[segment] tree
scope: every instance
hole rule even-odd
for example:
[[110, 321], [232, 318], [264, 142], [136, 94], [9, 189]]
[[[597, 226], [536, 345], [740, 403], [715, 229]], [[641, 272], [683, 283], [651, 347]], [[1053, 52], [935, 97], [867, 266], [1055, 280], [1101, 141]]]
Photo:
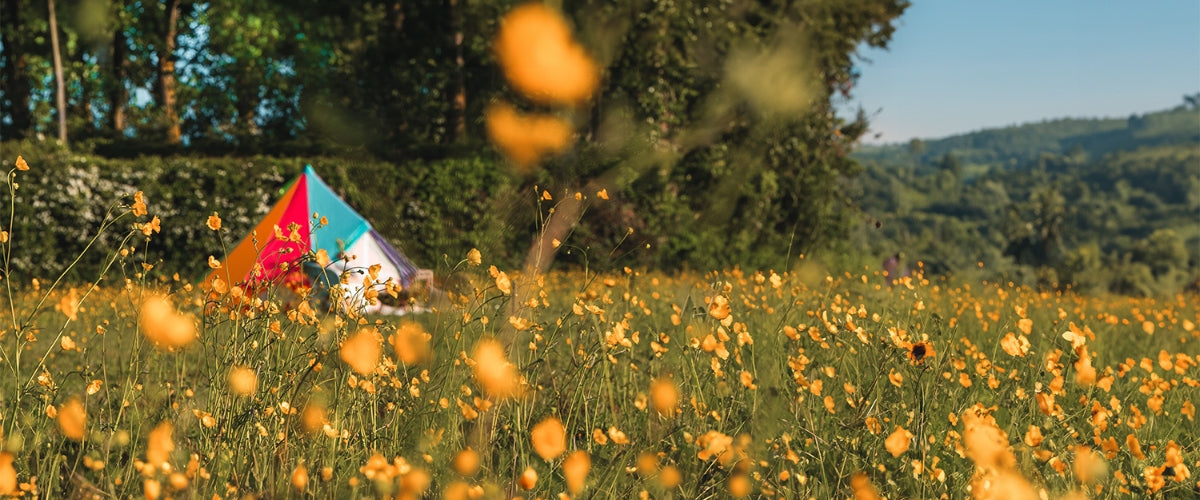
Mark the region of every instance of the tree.
[[449, 34], [450, 42], [453, 47], [454, 63], [451, 92], [447, 93], [451, 96], [450, 112], [447, 119], [451, 141], [463, 141], [466, 137], [466, 123], [467, 103], [464, 49], [463, 45], [464, 37], [462, 25], [462, 9], [459, 5], [459, 0], [448, 0]]
[[181, 126], [176, 105], [176, 51], [180, 10], [180, 0], [166, 0], [166, 17], [163, 28], [162, 39], [162, 48], [159, 53], [158, 61], [160, 101], [167, 130], [166, 143], [171, 144], [179, 144], [181, 140]]
[[1067, 215], [1065, 199], [1055, 186], [1045, 186], [1030, 194], [1029, 201], [1010, 206], [1005, 224], [1008, 243], [1004, 253], [1014, 257], [1018, 263], [1038, 267], [1053, 267], [1060, 264], [1065, 253], [1063, 243], [1064, 221]]
[[962, 185], [962, 169], [961, 164], [956, 156], [951, 153], [947, 153], [940, 158], [935, 165], [937, 169], [935, 174], [936, 178], [935, 184], [937, 188], [943, 195], [952, 200], [956, 197]]
[[1183, 97], [1184, 105], [1186, 109], [1196, 110], [1200, 110], [1200, 93], [1194, 93], [1196, 94], [1184, 95]]
[[778, 258], [833, 244], [845, 233], [848, 200], [840, 194], [839, 181], [858, 172], [857, 163], [845, 156], [866, 130], [864, 113], [849, 119], [839, 116], [829, 101], [836, 94], [849, 94], [857, 77], [853, 57], [859, 42], [884, 47], [894, 29], [892, 22], [906, 9], [907, 2], [782, 2], [746, 7], [685, 0], [671, 3], [609, 5], [589, 2], [574, 13], [581, 26], [596, 25], [583, 20], [633, 18], [633, 24], [616, 36], [605, 33], [602, 25], [583, 35], [602, 53], [613, 54], [598, 101], [597, 122], [614, 124], [607, 130], [592, 130], [592, 136], [626, 150], [615, 157], [590, 158], [585, 164], [608, 168], [588, 171], [563, 167], [564, 181], [575, 175], [577, 185], [593, 184], [624, 193], [633, 205], [634, 222], [653, 230], [652, 243], [676, 245], [670, 258], [660, 251], [658, 264], [674, 265], [710, 258], [699, 265], [725, 265], [735, 262], [786, 267]]
[[125, 84], [128, 78], [128, 40], [126, 35], [127, 23], [127, 13], [125, 0], [113, 2], [113, 10], [110, 14], [113, 20], [113, 24], [110, 47], [110, 63], [104, 76], [104, 86], [108, 99], [109, 111], [108, 109], [109, 127], [114, 136], [121, 136], [127, 127], [126, 114], [126, 108], [129, 97], [129, 91]]
[[54, 0], [47, 0], [49, 26], [54, 74], [56, 85], [56, 102], [58, 129], [58, 140], [66, 146], [68, 140], [66, 119], [67, 111], [62, 60], [58, 29], [57, 18]]
[[[202, 47], [197, 47], [198, 33], [215, 31], [193, 15], [198, 4], [189, 0], [135, 1], [113, 0], [109, 2], [83, 2], [83, 4], [107, 8], [92, 11], [89, 17], [96, 18], [88, 55], [88, 75], [82, 83], [87, 91], [87, 98], [97, 103], [95, 113], [106, 136], [117, 137], [128, 135], [139, 138], [142, 145], [166, 144], [175, 146], [183, 143], [185, 123], [194, 119], [191, 112], [203, 104], [197, 98], [197, 88], [206, 86], [208, 82], [201, 80], [187, 81], [185, 69], [195, 69]], [[131, 93], [135, 89], [149, 90], [131, 102]], [[179, 59], [182, 52], [187, 59]]]
[[1133, 249], [1133, 262], [1138, 262], [1146, 264], [1156, 278], [1168, 273], [1174, 269], [1185, 269], [1188, 264], [1189, 254], [1184, 240], [1173, 229], [1157, 229], [1147, 238], [1138, 242]]
[[[833, 245], [845, 234], [850, 204], [838, 184], [858, 171], [858, 164], [846, 155], [866, 129], [864, 112], [851, 119], [840, 117], [829, 101], [836, 93], [849, 94], [856, 78], [853, 55], [859, 42], [884, 46], [894, 29], [891, 23], [907, 6], [906, 2], [879, 1], [850, 5], [832, 1], [743, 6], [688, 1], [655, 3], [581, 2], [567, 12], [581, 29], [579, 36], [605, 67], [602, 85], [586, 109], [574, 114], [585, 139], [572, 154], [549, 164], [536, 181], [559, 192], [593, 195], [601, 190], [617, 196], [581, 220], [584, 206], [593, 203], [568, 197], [558, 203], [527, 255], [525, 269], [534, 274], [545, 270], [556, 257], [555, 243], [573, 232], [592, 235], [595, 246], [611, 248], [633, 242], [656, 250], [639, 252], [647, 265], [755, 265], [788, 266], [787, 258], [809, 250]], [[601, 22], [597, 19], [633, 19], [630, 25]], [[574, 252], [569, 258], [594, 259], [595, 253]]]
[[945, 153], [937, 163], [939, 171], [947, 172], [952, 175], [955, 180], [961, 179], [962, 173], [962, 166], [957, 156], [952, 153]]
[[29, 67], [30, 62], [29, 51], [32, 45], [29, 34], [25, 5], [22, 0], [6, 0], [0, 4], [0, 42], [3, 46], [0, 57], [3, 63], [3, 84], [0, 88], [5, 98], [0, 102], [0, 114], [9, 117], [8, 123], [0, 122], [0, 136], [8, 138], [23, 138], [31, 131], [33, 124]]
[[908, 147], [909, 153], [911, 157], [913, 166], [920, 163], [920, 159], [927, 149], [927, 145], [926, 142], [918, 138], [912, 138], [909, 142]]
[[289, 68], [306, 62], [295, 60], [298, 32], [291, 28], [298, 13], [274, 2], [242, 2], [228, 1], [219, 8], [211, 6], [196, 9], [197, 20], [214, 28], [209, 31], [206, 44], [183, 75], [190, 80], [206, 82], [199, 90], [187, 134], [225, 143], [230, 138], [238, 142], [252, 141], [265, 134], [275, 139], [289, 139], [294, 132], [290, 127], [268, 126], [271, 122], [298, 120], [297, 109], [293, 103], [297, 98], [297, 82], [287, 75]]

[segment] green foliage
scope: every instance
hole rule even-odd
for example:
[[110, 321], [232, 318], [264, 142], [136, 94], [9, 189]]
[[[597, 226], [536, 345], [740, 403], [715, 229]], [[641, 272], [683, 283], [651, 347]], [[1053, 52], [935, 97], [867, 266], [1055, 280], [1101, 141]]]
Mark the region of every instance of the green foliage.
[[1196, 189], [1200, 187], [1200, 174], [1194, 167], [1200, 159], [1195, 142], [1110, 153], [1098, 160], [1085, 159], [1093, 154], [1066, 156], [1044, 155], [1024, 165], [1006, 169], [993, 169], [968, 181], [947, 183], [945, 169], [922, 174], [868, 163], [866, 173], [851, 188], [865, 213], [880, 221], [881, 227], [861, 227], [854, 239], [881, 256], [903, 248], [911, 260], [923, 260], [931, 271], [963, 274], [983, 263], [982, 277], [1054, 288], [1070, 286], [1081, 291], [1110, 291], [1140, 295], [1162, 295], [1194, 287], [1200, 277], [1200, 235], [1196, 223]]
[[[392, 243], [421, 265], [433, 267], [445, 261], [443, 254], [450, 253], [452, 262], [473, 245], [488, 251], [501, 263], [506, 257], [514, 266], [529, 229], [510, 225], [518, 206], [503, 206], [504, 201], [517, 199], [507, 178], [493, 157], [467, 157], [413, 162], [399, 165], [368, 159], [316, 156], [304, 158], [143, 156], [131, 159], [105, 158], [31, 142], [14, 142], [0, 144], [0, 155], [12, 159], [21, 154], [33, 168], [19, 183], [14, 231], [23, 249], [14, 263], [31, 276], [50, 277], [85, 246], [89, 232], [118, 202], [131, 203], [133, 193], [143, 190], [150, 213], [161, 219], [162, 232], [149, 239], [148, 250], [159, 258], [162, 271], [196, 279], [206, 271], [207, 255], [221, 256], [241, 240], [218, 241], [204, 224], [208, 215], [218, 212], [233, 238], [241, 238], [253, 228], [281, 196], [284, 185], [311, 163], [338, 194], [370, 220]], [[78, 265], [80, 276], [95, 274], [102, 260], [95, 254]], [[101, 243], [112, 244], [105, 236]]]
[[[436, 160], [418, 160], [398, 165], [376, 164], [387, 170], [373, 173], [334, 168], [334, 178], [327, 181], [344, 187], [347, 201], [362, 209], [362, 213], [384, 234], [392, 235], [410, 255], [424, 266], [453, 266], [468, 249], [476, 247], [500, 263], [515, 267], [522, 256], [521, 252], [531, 233], [531, 228], [513, 223], [528, 218], [532, 196], [521, 196], [516, 190], [516, 183], [492, 157], [474, 156]], [[363, 179], [378, 179], [368, 183]]]
[[[583, 107], [565, 114], [580, 132], [571, 151], [528, 179], [507, 178], [502, 164], [487, 158], [482, 110], [497, 97], [512, 96], [494, 62], [490, 44], [502, 15], [517, 3], [509, 0], [438, 3], [406, 2], [234, 1], [217, 4], [179, 1], [178, 50], [161, 55], [171, 1], [108, 3], [106, 12], [88, 12], [89, 1], [63, 7], [64, 19], [95, 14], [87, 29], [66, 21], [67, 61], [78, 61], [69, 74], [73, 148], [98, 154], [91, 161], [106, 171], [144, 171], [141, 177], [181, 191], [154, 193], [178, 210], [249, 206], [232, 195], [202, 203], [191, 198], [199, 185], [248, 180], [227, 171], [229, 161], [199, 158], [231, 154], [269, 165], [255, 185], [273, 189], [303, 162], [349, 157], [355, 165], [343, 188], [394, 239], [416, 234], [432, 240], [412, 252], [433, 262], [473, 244], [486, 246], [515, 263], [546, 215], [523, 198], [538, 186], [567, 196], [600, 177], [612, 185], [613, 204], [590, 204], [568, 245], [568, 263], [616, 263], [664, 267], [758, 265], [782, 268], [798, 253], [837, 245], [848, 229], [846, 202], [835, 186], [858, 169], [846, 156], [866, 127], [865, 116], [841, 116], [831, 102], [838, 94], [848, 97], [859, 72], [854, 56], [859, 46], [885, 47], [908, 3], [900, 0], [741, 3], [697, 1], [570, 1], [559, 6], [602, 69], [601, 86]], [[14, 120], [6, 137], [34, 136], [49, 130], [49, 94], [38, 91], [22, 99], [22, 88], [49, 89], [44, 51], [4, 51], [0, 66], [30, 69], [26, 74], [3, 73], [8, 110], [31, 110], [31, 121]], [[157, 61], [176, 58], [177, 97], [184, 144], [170, 144], [159, 93], [163, 80]], [[43, 29], [31, 3], [9, 3], [27, 22], [5, 24], [5, 46], [32, 47]], [[354, 186], [367, 176], [397, 182], [358, 193]], [[189, 237], [174, 233], [167, 241], [188, 241], [188, 253], [203, 247]], [[464, 174], [460, 188], [441, 182], [460, 168]], [[383, 164], [403, 165], [404, 173], [391, 173]], [[142, 155], [172, 157], [155, 160], [136, 159]]]
[[[840, 117], [829, 101], [839, 93], [847, 95], [856, 77], [853, 55], [859, 43], [884, 47], [908, 2], [819, 2], [768, 4], [685, 2], [586, 3], [575, 15], [583, 34], [604, 60], [611, 55], [603, 90], [592, 111], [591, 133], [602, 139], [595, 149], [580, 148], [584, 164], [612, 165], [620, 181], [620, 208], [585, 219], [579, 234], [606, 234], [602, 241], [630, 246], [614, 254], [627, 257], [624, 262], [663, 268], [748, 266], [787, 268], [797, 255], [814, 249], [835, 247], [846, 235], [849, 216], [836, 185], [857, 172], [857, 163], [845, 156], [865, 129], [865, 117]], [[615, 31], [621, 35], [613, 39], [610, 26], [590, 21], [597, 18], [633, 19]], [[600, 226], [615, 222], [621, 225], [606, 232]]]
[[857, 159], [891, 168], [905, 166], [912, 167], [921, 173], [945, 167], [941, 164], [949, 154], [963, 165], [963, 170], [970, 177], [978, 176], [993, 168], [1008, 169], [1029, 165], [1043, 155], [1066, 156], [1085, 155], [1075, 161], [1098, 160], [1110, 153], [1160, 146], [1194, 144], [1200, 140], [1200, 110], [1183, 106], [1172, 109], [1132, 116], [1128, 119], [1060, 119], [979, 131], [939, 139], [913, 140], [908, 143], [860, 147], [852, 154]]

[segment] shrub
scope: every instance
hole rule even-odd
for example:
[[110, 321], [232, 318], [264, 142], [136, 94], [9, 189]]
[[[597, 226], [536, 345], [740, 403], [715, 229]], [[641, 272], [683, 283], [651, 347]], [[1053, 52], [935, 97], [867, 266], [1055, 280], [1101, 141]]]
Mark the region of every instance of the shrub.
[[[398, 248], [421, 266], [433, 267], [447, 255], [462, 255], [467, 249], [480, 244], [501, 262], [516, 262], [531, 230], [512, 224], [512, 214], [522, 209], [513, 184], [495, 158], [479, 155], [397, 163], [352, 157], [196, 156], [140, 156], [133, 158], [107, 158], [84, 151], [74, 153], [48, 143], [26, 142], [0, 143], [0, 155], [9, 163], [21, 154], [32, 167], [20, 180], [13, 232], [20, 235], [23, 250], [12, 264], [30, 276], [56, 275], [67, 259], [79, 254], [88, 240], [88, 231], [102, 221], [113, 200], [130, 201], [134, 192], [143, 191], [151, 214], [160, 217], [162, 229], [142, 250], [152, 252], [163, 272], [195, 280], [204, 274], [207, 255], [222, 256], [222, 246], [205, 227], [206, 217], [218, 211], [231, 235], [242, 237], [266, 214], [282, 194], [282, 189], [310, 163], [330, 186]], [[102, 256], [88, 253], [75, 269], [82, 276], [95, 276]], [[106, 235], [98, 242], [109, 246], [116, 242]], [[228, 250], [240, 241], [223, 241]]]

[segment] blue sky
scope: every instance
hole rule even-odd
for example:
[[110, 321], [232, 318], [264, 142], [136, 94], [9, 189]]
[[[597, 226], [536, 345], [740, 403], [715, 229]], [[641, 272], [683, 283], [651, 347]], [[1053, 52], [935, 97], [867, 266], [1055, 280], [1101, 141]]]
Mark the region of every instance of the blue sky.
[[861, 77], [847, 107], [861, 107], [874, 117], [867, 143], [908, 141], [912, 137], [933, 138], [982, 129], [1063, 117], [1116, 117], [1173, 107], [1182, 103], [1182, 95], [1200, 92], [1200, 0], [1115, 1], [1111, 0], [983, 1], [969, 0], [914, 0], [902, 18], [888, 50], [862, 50]]

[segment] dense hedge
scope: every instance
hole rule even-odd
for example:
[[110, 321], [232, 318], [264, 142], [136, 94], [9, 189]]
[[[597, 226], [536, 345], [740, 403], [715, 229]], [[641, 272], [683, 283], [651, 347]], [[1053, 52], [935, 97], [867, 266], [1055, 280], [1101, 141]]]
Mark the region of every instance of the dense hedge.
[[[565, 177], [595, 175], [613, 165], [590, 163], [592, 156], [580, 155], [528, 177], [519, 176], [485, 148], [435, 152], [410, 160], [387, 161], [353, 151], [285, 156], [251, 154], [219, 156], [151, 149], [140, 154], [75, 143], [71, 152], [48, 142], [0, 142], [0, 155], [9, 170], [17, 155], [24, 156], [33, 169], [17, 176], [21, 185], [15, 205], [13, 269], [25, 276], [55, 277], [86, 245], [108, 213], [126, 210], [135, 191], [143, 191], [151, 215], [161, 218], [161, 234], [131, 241], [163, 274], [198, 280], [205, 272], [208, 255], [222, 257], [222, 242], [204, 225], [208, 216], [217, 211], [224, 222], [224, 248], [231, 250], [278, 200], [285, 185], [309, 164], [346, 201], [373, 223], [378, 231], [422, 268], [451, 268], [471, 247], [480, 248], [491, 264], [517, 269], [555, 201], [539, 200], [542, 189], [568, 195], [575, 181]], [[755, 212], [732, 204], [722, 211], [702, 210], [712, 199], [668, 189], [663, 184], [676, 182], [655, 170], [600, 203], [590, 203], [556, 259], [557, 265], [596, 269], [628, 267], [664, 269], [709, 269], [736, 266], [785, 269], [787, 258], [807, 250], [790, 247], [787, 233], [774, 233], [746, 222]], [[102, 236], [96, 248], [78, 266], [75, 279], [94, 278], [105, 256], [113, 254], [134, 221], [128, 218]], [[707, 155], [684, 158], [676, 168], [683, 177], [713, 161]], [[764, 180], [753, 176], [747, 185], [759, 186]], [[715, 188], [700, 186], [700, 196]]]
[[[335, 191], [376, 226], [381, 233], [422, 267], [435, 267], [448, 260], [453, 263], [472, 246], [488, 252], [491, 262], [514, 264], [520, 260], [516, 250], [530, 237], [530, 228], [512, 224], [509, 214], [520, 207], [515, 183], [494, 158], [479, 155], [398, 163], [348, 157], [238, 157], [142, 156], [134, 158], [108, 158], [36, 142], [0, 142], [5, 172], [11, 169], [17, 155], [22, 155], [32, 168], [17, 175], [19, 187], [14, 205], [12, 269], [24, 278], [57, 276], [86, 245], [108, 214], [125, 210], [137, 190], [143, 191], [151, 216], [158, 215], [162, 229], [147, 242], [139, 236], [132, 243], [141, 250], [144, 246], [161, 271], [195, 279], [205, 272], [208, 255], [221, 256], [221, 243], [205, 225], [207, 216], [218, 211], [227, 230], [222, 233], [230, 250], [274, 204], [286, 183], [310, 164]], [[134, 221], [129, 217], [104, 235], [74, 271], [78, 278], [95, 277], [105, 256], [117, 250], [120, 240]]]

